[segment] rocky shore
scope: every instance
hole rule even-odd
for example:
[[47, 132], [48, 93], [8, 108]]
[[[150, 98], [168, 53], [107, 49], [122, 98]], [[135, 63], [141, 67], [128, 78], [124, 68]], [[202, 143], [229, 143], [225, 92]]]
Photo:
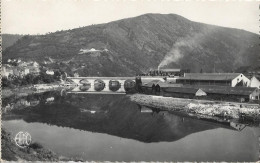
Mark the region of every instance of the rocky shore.
[[240, 116], [243, 115], [249, 117], [253, 117], [254, 120], [259, 120], [260, 118], [260, 109], [259, 104], [236, 103], [232, 102], [228, 102], [212, 101], [202, 100], [188, 99], [168, 97], [157, 96], [147, 95], [135, 94], [130, 96], [130, 99], [138, 104], [154, 108], [157, 108], [161, 110], [176, 111], [182, 111], [188, 113], [192, 113], [214, 117], [215, 116], [233, 119], [237, 119], [242, 117]]

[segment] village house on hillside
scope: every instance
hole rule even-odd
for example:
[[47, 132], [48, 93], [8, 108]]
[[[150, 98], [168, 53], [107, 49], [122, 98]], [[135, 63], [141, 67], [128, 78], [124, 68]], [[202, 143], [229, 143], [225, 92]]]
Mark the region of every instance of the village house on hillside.
[[13, 70], [10, 65], [7, 65], [3, 64], [2, 67], [2, 77], [7, 77], [8, 79], [9, 75], [13, 75], [14, 74]]
[[29, 68], [25, 67], [12, 66], [8, 65], [3, 65], [2, 72], [2, 76], [7, 78], [11, 75], [20, 76], [18, 77], [23, 77], [28, 74], [30, 73], [29, 70]]
[[80, 49], [79, 53], [77, 54], [82, 54], [95, 52], [99, 52], [102, 50], [97, 50], [94, 48], [90, 48], [92, 49]]
[[8, 61], [13, 64], [14, 63], [16, 63], [16, 67], [15, 65], [7, 64], [3, 64], [2, 69], [2, 76], [7, 78], [10, 76], [8, 75], [13, 75], [21, 77], [23, 77], [29, 73], [37, 75], [39, 74], [40, 70], [39, 64], [36, 62], [32, 62], [34, 61], [28, 62], [22, 61], [19, 59], [17, 60], [16, 59]]
[[52, 70], [46, 70], [46, 74], [50, 75], [54, 75], [54, 71]]

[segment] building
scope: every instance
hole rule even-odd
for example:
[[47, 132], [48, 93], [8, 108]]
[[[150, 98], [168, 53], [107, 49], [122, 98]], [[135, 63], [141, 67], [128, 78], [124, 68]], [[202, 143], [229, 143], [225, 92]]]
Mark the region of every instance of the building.
[[155, 70], [150, 70], [149, 73], [150, 76], [180, 76], [181, 73], [181, 69], [153, 69]]
[[3, 69], [2, 72], [3, 76], [8, 78], [9, 75], [13, 75], [17, 76], [22, 77], [28, 74], [29, 74], [29, 69], [27, 68], [20, 67], [16, 66], [12, 66], [6, 65], [4, 67], [3, 65]]
[[30, 73], [29, 69], [27, 68], [24, 69], [25, 75], [26, 75]]
[[3, 65], [2, 70], [2, 75], [3, 77], [7, 77], [8, 79], [9, 75], [13, 75], [14, 73], [12, 68], [11, 70], [11, 67], [7, 65]]
[[23, 77], [31, 72], [30, 71], [27, 67], [13, 67], [14, 73], [16, 76]]
[[21, 62], [17, 65], [20, 67], [26, 67], [27, 65], [27, 63], [25, 62]]
[[260, 82], [254, 75], [250, 80], [250, 85], [248, 86], [253, 87], [255, 87], [259, 89], [260, 89]]
[[52, 70], [46, 70], [46, 74], [50, 75], [54, 75], [54, 71]]
[[207, 93], [207, 99], [214, 100], [218, 100], [242, 102], [247, 102], [253, 100], [259, 100], [259, 90], [258, 88], [244, 87], [234, 87], [226, 86], [200, 85], [185, 85], [185, 87], [190, 88], [195, 88], [200, 89]]
[[13, 68], [13, 74], [16, 76], [20, 76], [20, 73], [18, 68], [14, 67]]
[[95, 52], [99, 52], [102, 50], [97, 50], [94, 48], [90, 48], [92, 49], [80, 49], [79, 53], [77, 54], [82, 54]]
[[38, 67], [30, 66], [25, 67], [29, 69], [29, 73], [37, 75], [39, 75], [40, 71], [40, 69]]
[[179, 87], [167, 87], [169, 88], [165, 88], [161, 89], [163, 90], [163, 96], [177, 97], [182, 98], [193, 98], [203, 96], [207, 96], [207, 93], [202, 90], [198, 88]]
[[34, 61], [33, 64], [34, 67], [39, 67], [39, 64], [38, 63]]
[[233, 87], [238, 86], [243, 86], [247, 87], [250, 85], [250, 81], [247, 77], [240, 73], [185, 73], [184, 76], [177, 79], [176, 78], [176, 83], [179, 83], [187, 85], [210, 85], [229, 86]]

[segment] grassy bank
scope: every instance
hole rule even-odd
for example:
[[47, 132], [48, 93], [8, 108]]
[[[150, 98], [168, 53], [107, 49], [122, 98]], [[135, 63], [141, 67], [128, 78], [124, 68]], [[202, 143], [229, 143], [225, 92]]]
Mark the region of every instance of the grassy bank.
[[243, 103], [225, 102], [213, 101], [201, 100], [187, 99], [168, 97], [157, 96], [147, 95], [135, 94], [130, 96], [130, 99], [135, 102], [141, 105], [144, 105], [149, 107], [158, 108], [163, 110], [174, 111], [183, 111], [187, 113], [194, 113], [202, 115], [212, 116], [212, 117], [216, 116], [223, 117], [236, 118], [240, 118], [240, 115], [244, 115], [252, 117], [258, 119], [260, 118], [260, 109], [258, 104], [249, 104]]
[[84, 161], [82, 158], [61, 156], [58, 155], [49, 149], [47, 149], [40, 144], [36, 142], [32, 142], [29, 146], [25, 148], [21, 148], [16, 145], [14, 141], [14, 134], [7, 131], [3, 127], [2, 132], [1, 138], [2, 152], [1, 150], [2, 155], [1, 159], [7, 161], [17, 161], [21, 162], [22, 161], [49, 161], [53, 162], [62, 161]]
[[13, 137], [15, 135], [13, 135], [5, 130], [6, 129], [2, 129], [1, 141], [2, 145], [2, 160], [11, 161], [24, 161], [22, 160], [31, 161], [58, 161], [58, 156], [53, 152], [47, 149], [45, 149], [39, 144], [35, 142], [30, 145], [29, 147], [25, 148], [19, 148], [15, 143]]

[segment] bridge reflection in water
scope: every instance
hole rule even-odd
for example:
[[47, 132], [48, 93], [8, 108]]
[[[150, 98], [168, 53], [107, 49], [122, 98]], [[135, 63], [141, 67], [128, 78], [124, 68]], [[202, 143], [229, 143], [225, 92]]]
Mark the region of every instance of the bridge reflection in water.
[[135, 82], [135, 77], [67, 77], [68, 80], [72, 82], [72, 84], [69, 84], [73, 86], [67, 93], [78, 93], [107, 94], [124, 94], [128, 91], [135, 88], [136, 83]]

